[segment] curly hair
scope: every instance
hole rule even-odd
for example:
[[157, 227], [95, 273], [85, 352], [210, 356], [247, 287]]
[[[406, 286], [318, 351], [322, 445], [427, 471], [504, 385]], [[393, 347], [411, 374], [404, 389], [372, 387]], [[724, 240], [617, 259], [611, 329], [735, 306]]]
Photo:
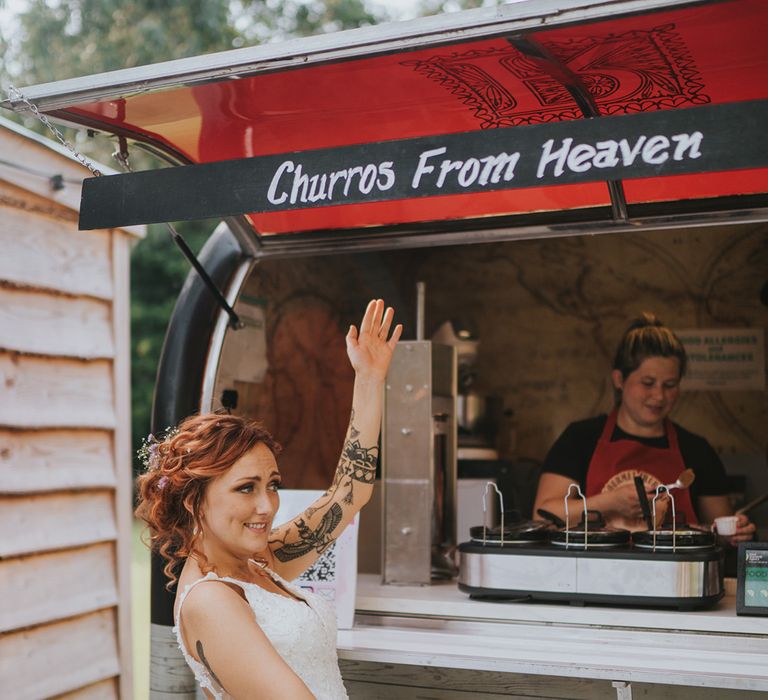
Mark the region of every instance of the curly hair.
[[193, 553], [199, 559], [204, 572], [211, 570], [204, 555], [195, 548], [196, 534], [201, 528], [199, 512], [207, 484], [213, 479], [229, 470], [234, 463], [259, 444], [264, 444], [275, 455], [279, 454], [280, 446], [259, 422], [238, 416], [212, 413], [188, 417], [179, 424], [177, 430], [157, 444], [157, 456], [149, 470], [137, 478], [138, 502], [135, 514], [147, 524], [150, 534], [149, 546], [166, 560], [164, 571], [169, 580], [166, 588], [170, 590], [177, 581], [183, 561]]

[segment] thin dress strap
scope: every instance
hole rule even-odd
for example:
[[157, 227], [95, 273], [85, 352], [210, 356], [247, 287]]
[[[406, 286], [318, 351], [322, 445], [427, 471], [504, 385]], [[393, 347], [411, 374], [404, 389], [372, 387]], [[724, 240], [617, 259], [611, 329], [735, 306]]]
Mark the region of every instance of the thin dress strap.
[[178, 645], [186, 661], [194, 673], [196, 679], [202, 688], [208, 690], [216, 700], [226, 700], [231, 697], [226, 692], [214, 679], [206, 667], [191, 656], [185, 645], [180, 624], [182, 607], [186, 598], [192, 589], [201, 582], [213, 580], [237, 585], [242, 588], [239, 582], [234, 579], [218, 577], [214, 572], [210, 572], [204, 576], [185, 586], [180, 598], [178, 607], [175, 616], [175, 625], [173, 630], [176, 635]]

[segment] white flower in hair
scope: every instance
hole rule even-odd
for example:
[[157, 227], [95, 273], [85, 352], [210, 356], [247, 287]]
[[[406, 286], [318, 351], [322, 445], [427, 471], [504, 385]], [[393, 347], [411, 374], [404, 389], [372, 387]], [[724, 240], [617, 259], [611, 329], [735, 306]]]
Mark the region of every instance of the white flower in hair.
[[146, 471], [153, 471], [159, 468], [160, 464], [161, 455], [168, 451], [162, 447], [179, 432], [178, 428], [168, 426], [162, 433], [161, 438], [151, 433], [143, 439], [141, 447], [137, 450], [137, 454]]

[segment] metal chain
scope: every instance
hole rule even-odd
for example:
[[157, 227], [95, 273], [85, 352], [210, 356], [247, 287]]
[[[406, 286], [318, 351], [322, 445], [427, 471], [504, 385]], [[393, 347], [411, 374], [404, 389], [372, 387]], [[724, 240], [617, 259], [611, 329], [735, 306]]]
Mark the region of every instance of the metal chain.
[[80, 163], [89, 169], [92, 174], [97, 177], [102, 175], [101, 171], [96, 168], [92, 161], [82, 154], [78, 152], [57, 127], [51, 123], [45, 115], [39, 112], [37, 106], [30, 101], [24, 94], [13, 85], [9, 83], [7, 92], [10, 99], [14, 101], [14, 96], [24, 103], [38, 120], [44, 124], [65, 148], [67, 148]]
[[129, 162], [129, 156], [127, 142], [124, 136], [119, 136], [117, 149], [112, 153], [112, 157], [117, 161], [126, 172], [130, 173], [134, 172]]

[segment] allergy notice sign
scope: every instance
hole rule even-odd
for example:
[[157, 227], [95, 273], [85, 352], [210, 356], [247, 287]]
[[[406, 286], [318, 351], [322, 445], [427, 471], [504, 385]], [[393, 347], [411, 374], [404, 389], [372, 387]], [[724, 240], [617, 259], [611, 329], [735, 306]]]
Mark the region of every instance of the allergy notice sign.
[[681, 385], [682, 390], [720, 391], [725, 390], [764, 390], [766, 385], [764, 341], [764, 329], [746, 328], [731, 329], [717, 328], [715, 329], [696, 329], [676, 330], [675, 332], [685, 347], [688, 358], [688, 368]]

